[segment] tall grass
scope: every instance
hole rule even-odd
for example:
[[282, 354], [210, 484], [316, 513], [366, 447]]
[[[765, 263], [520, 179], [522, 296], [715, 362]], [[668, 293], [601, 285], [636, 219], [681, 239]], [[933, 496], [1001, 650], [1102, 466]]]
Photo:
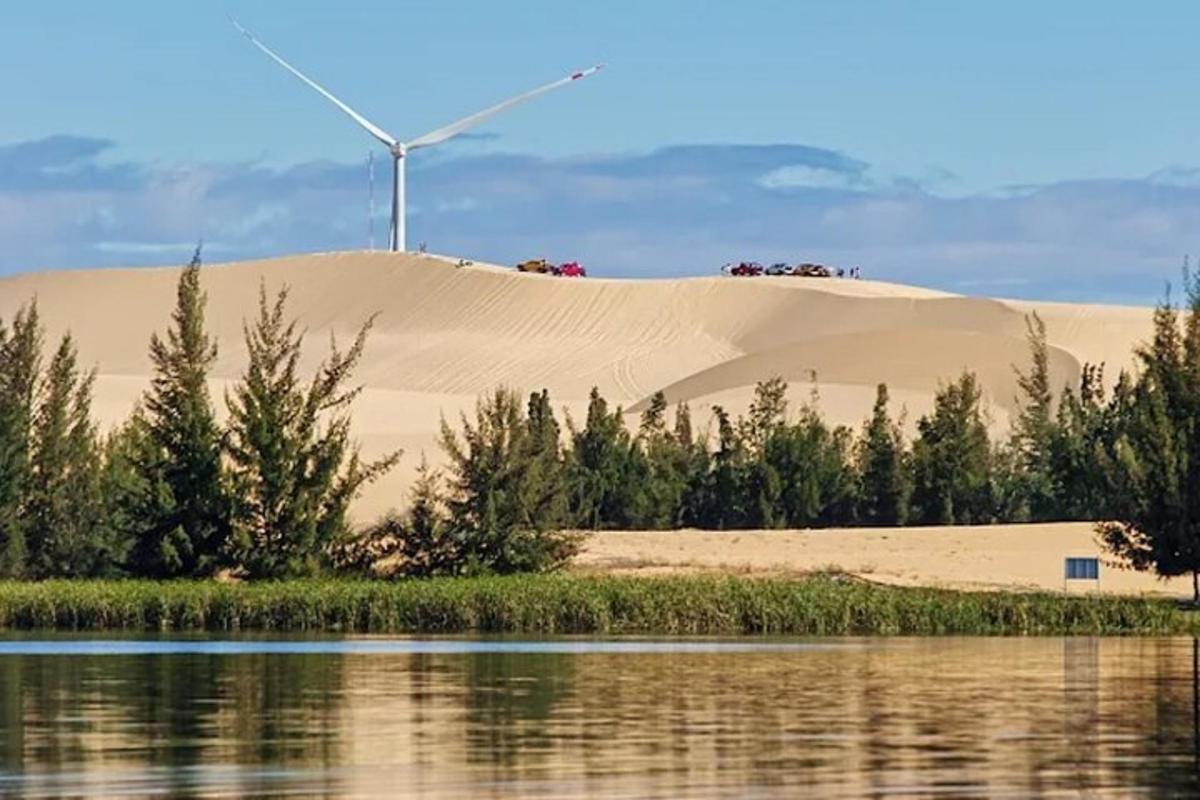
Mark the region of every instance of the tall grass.
[[247, 583], [119, 581], [0, 582], [0, 629], [345, 631], [407, 633], [460, 632], [855, 635], [929, 635], [1166, 634], [1198, 632], [1198, 618], [1172, 601], [1126, 597], [1092, 597], [1026, 593], [976, 593], [878, 586], [828, 575], [795, 580], [723, 577], [638, 578], [542, 575], [400, 581], [328, 580]]

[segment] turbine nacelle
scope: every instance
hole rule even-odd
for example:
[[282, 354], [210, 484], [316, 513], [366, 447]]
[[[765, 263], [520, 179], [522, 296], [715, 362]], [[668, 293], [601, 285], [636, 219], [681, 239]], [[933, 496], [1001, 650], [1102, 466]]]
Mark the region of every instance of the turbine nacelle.
[[300, 80], [323, 96], [387, 147], [393, 158], [393, 189], [391, 247], [392, 251], [403, 251], [405, 247], [404, 159], [409, 150], [436, 145], [460, 134], [502, 111], [559, 87], [566, 85], [601, 70], [603, 64], [572, 73], [566, 77], [511, 98], [406, 142], [401, 141], [351, 108], [323, 87], [302, 73], [257, 39], [236, 21], [231, 18], [233, 25], [254, 45]]

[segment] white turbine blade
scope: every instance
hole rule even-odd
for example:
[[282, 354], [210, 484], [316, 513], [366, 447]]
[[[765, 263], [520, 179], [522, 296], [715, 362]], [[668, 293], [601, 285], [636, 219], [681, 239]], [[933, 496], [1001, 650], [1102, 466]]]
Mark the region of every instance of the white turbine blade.
[[605, 66], [601, 64], [572, 74], [566, 77], [504, 101], [438, 129], [423, 135], [407, 143], [407, 148], [412, 149], [433, 145], [451, 138], [463, 132], [502, 111], [557, 88], [571, 83], [594, 73]]
[[355, 111], [331, 93], [294, 67], [256, 38], [235, 20], [231, 19], [232, 24], [253, 44], [273, 60], [334, 104], [347, 115], [388, 147], [394, 147], [400, 142], [385, 131]]

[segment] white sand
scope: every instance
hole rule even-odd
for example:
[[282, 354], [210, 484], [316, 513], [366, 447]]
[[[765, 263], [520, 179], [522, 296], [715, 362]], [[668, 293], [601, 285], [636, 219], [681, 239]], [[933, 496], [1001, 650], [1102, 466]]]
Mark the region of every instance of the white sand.
[[[664, 280], [557, 279], [482, 265], [456, 268], [453, 258], [350, 252], [204, 267], [209, 323], [222, 351], [213, 378], [216, 399], [243, 368], [242, 321], [255, 313], [260, 281], [272, 292], [285, 283], [291, 287], [291, 309], [308, 332], [307, 367], [325, 355], [331, 332], [348, 341], [363, 319], [379, 314], [358, 379], [367, 387], [355, 410], [356, 431], [368, 455], [403, 446], [406, 452], [400, 469], [370, 489], [356, 510], [364, 518], [400, 503], [423, 450], [435, 461], [438, 417], [472, 409], [476, 396], [502, 384], [526, 391], [549, 389], [556, 403], [580, 417], [593, 384], [611, 401], [635, 412], [660, 388], [672, 402], [689, 400], [702, 427], [714, 401], [741, 412], [756, 381], [779, 374], [789, 380], [797, 403], [810, 396], [814, 371], [824, 413], [833, 421], [858, 424], [870, 410], [877, 382], [886, 381], [911, 422], [927, 410], [938, 385], [968, 367], [979, 373], [994, 424], [1002, 430], [1017, 392], [1012, 365], [1026, 361], [1024, 314], [1034, 307], [1047, 320], [1054, 383], [1074, 382], [1084, 361], [1107, 361], [1111, 378], [1130, 361], [1131, 346], [1150, 332], [1150, 309], [998, 301], [878, 282], [828, 279], [718, 277]], [[153, 330], [165, 330], [173, 304], [178, 267], [44, 272], [0, 279], [0, 317], [7, 319], [35, 294], [51, 339], [70, 329], [78, 340], [83, 363], [98, 366], [97, 413], [107, 425], [123, 420], [148, 383], [147, 341]]]
[[[1190, 577], [1163, 582], [1151, 575], [1119, 569], [1109, 563], [1088, 522], [1021, 525], [923, 527], [891, 529], [831, 529], [815, 531], [736, 531], [606, 532], [589, 534], [574, 566], [579, 570], [656, 575], [689, 572], [715, 572], [741, 574], [791, 574], [831, 568], [887, 584], [934, 586], [959, 589], [1005, 589], [1191, 596]], [[1065, 557], [1101, 557], [1100, 581], [1064, 581]]]

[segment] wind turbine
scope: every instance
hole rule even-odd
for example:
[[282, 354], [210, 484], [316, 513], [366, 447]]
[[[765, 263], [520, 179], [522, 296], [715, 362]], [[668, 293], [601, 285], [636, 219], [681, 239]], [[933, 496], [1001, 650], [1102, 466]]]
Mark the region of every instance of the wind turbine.
[[402, 253], [405, 249], [405, 157], [409, 151], [441, 143], [479, 124], [498, 113], [533, 98], [597, 72], [603, 64], [573, 73], [563, 78], [511, 98], [406, 142], [402, 142], [348, 106], [323, 87], [302, 73], [261, 42], [235, 20], [230, 19], [236, 29], [269, 57], [331, 102], [388, 148], [393, 160], [393, 187], [390, 250]]

